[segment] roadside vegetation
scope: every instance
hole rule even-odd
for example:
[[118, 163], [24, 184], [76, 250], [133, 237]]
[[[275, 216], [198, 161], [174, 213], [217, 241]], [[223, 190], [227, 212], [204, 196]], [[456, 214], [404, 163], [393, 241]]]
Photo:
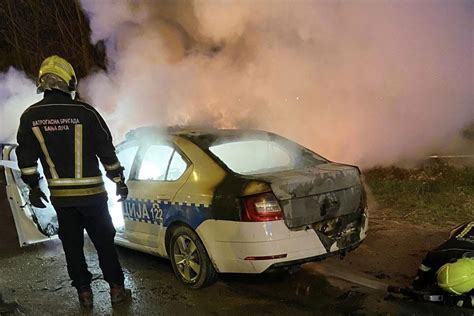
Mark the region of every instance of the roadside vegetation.
[[458, 224], [468, 220], [474, 220], [474, 167], [454, 167], [441, 162], [436, 162], [417, 169], [404, 169], [396, 167], [384, 168], [374, 168], [364, 172], [366, 182], [380, 207], [390, 210], [396, 218], [401, 218], [414, 223], [428, 223], [441, 226]]

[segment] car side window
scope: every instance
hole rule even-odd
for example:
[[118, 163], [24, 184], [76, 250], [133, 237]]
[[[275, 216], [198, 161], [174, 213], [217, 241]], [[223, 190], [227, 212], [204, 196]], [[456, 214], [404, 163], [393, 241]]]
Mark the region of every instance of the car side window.
[[178, 179], [183, 175], [187, 168], [187, 164], [180, 153], [179, 152], [175, 150], [173, 153], [173, 155], [168, 169], [168, 173], [166, 179], [168, 181], [174, 181]]
[[167, 167], [168, 167], [172, 154], [174, 150], [171, 146], [165, 145], [151, 145], [146, 151], [141, 162], [141, 163], [137, 178], [139, 180], [165, 180], [166, 178]]
[[119, 160], [121, 164], [124, 168], [124, 175], [125, 179], [129, 178], [134, 159], [139, 147], [138, 148], [138, 145], [134, 146], [128, 147], [117, 152], [117, 155]]

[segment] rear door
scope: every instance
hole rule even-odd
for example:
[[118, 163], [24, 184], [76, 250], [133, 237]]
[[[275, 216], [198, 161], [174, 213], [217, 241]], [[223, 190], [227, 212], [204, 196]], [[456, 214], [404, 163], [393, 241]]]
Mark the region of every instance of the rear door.
[[[29, 201], [29, 188], [21, 179], [21, 173], [18, 167], [15, 150], [16, 145], [2, 145], [2, 154], [0, 162], [0, 166], [5, 173], [6, 187], [6, 192], [8, 200], [14, 220], [19, 242], [21, 247], [48, 240], [57, 236], [58, 226], [56, 212], [50, 203], [46, 203], [47, 207], [44, 209], [39, 209], [32, 206]], [[49, 191], [44, 176], [40, 181], [40, 187], [49, 197]], [[41, 165], [39, 162], [39, 172], [43, 175]]]
[[164, 243], [165, 229], [163, 221], [165, 213], [175, 202], [174, 198], [179, 190], [186, 182], [192, 170], [192, 165], [189, 161], [174, 143], [160, 143], [156, 142], [141, 145], [136, 156], [127, 184], [129, 188], [129, 196], [123, 204], [123, 210], [126, 238], [131, 242], [147, 247], [157, 249], [158, 254], [167, 255]]

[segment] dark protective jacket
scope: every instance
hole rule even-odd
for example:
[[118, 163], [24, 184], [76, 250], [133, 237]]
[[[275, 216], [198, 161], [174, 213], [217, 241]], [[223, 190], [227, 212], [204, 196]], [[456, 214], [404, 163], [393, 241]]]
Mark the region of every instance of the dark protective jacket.
[[98, 162], [98, 157], [105, 168], [107, 176], [115, 182], [120, 182], [123, 169], [118, 161], [112, 141], [112, 136], [105, 122], [98, 112], [91, 106], [83, 102], [72, 99], [69, 95], [58, 90], [45, 91], [43, 100], [30, 106], [22, 115], [17, 136], [18, 147], [16, 151], [23, 181], [32, 188], [38, 186], [40, 177], [37, 162], [40, 158], [51, 194], [51, 202], [56, 206], [76, 206], [93, 204], [101, 200], [105, 200], [107, 196]]
[[[466, 222], [453, 230], [449, 239], [438, 247], [430, 251], [423, 260], [419, 268], [415, 279], [412, 285], [415, 290], [423, 291], [430, 290], [437, 287], [437, 278], [436, 273], [440, 267], [447, 263], [454, 262], [459, 259], [465, 257], [474, 258], [474, 222]], [[443, 292], [444, 303], [451, 306], [465, 307], [474, 308], [474, 289], [470, 292], [460, 295]]]
[[450, 239], [428, 253], [423, 260], [420, 270], [424, 270], [426, 272], [431, 271], [434, 275], [441, 266], [445, 264], [463, 257], [468, 253], [470, 258], [474, 253], [474, 222], [467, 222], [457, 227], [452, 233]]
[[[436, 273], [440, 267], [447, 263], [453, 262], [463, 257], [467, 257], [474, 258], [474, 222], [467, 222], [454, 229], [451, 233], [450, 239], [428, 253], [423, 260], [420, 266], [415, 280], [412, 285], [417, 290], [422, 290], [430, 287], [434, 284], [437, 284], [437, 278]], [[444, 292], [444, 296], [449, 300], [444, 303], [451, 305], [456, 305], [460, 307], [474, 307], [474, 290], [462, 295], [450, 295]]]

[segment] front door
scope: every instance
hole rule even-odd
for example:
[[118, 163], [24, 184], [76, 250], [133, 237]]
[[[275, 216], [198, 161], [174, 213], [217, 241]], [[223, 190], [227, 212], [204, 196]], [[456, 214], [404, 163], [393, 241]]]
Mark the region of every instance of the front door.
[[129, 197], [123, 204], [123, 212], [125, 224], [125, 233], [129, 241], [144, 246], [156, 249], [160, 255], [166, 255], [166, 250], [164, 244], [165, 229], [163, 221], [164, 215], [173, 203], [176, 195], [191, 173], [191, 165], [181, 152], [172, 144], [148, 144], [142, 146], [139, 150], [132, 173], [127, 183], [129, 190]]

